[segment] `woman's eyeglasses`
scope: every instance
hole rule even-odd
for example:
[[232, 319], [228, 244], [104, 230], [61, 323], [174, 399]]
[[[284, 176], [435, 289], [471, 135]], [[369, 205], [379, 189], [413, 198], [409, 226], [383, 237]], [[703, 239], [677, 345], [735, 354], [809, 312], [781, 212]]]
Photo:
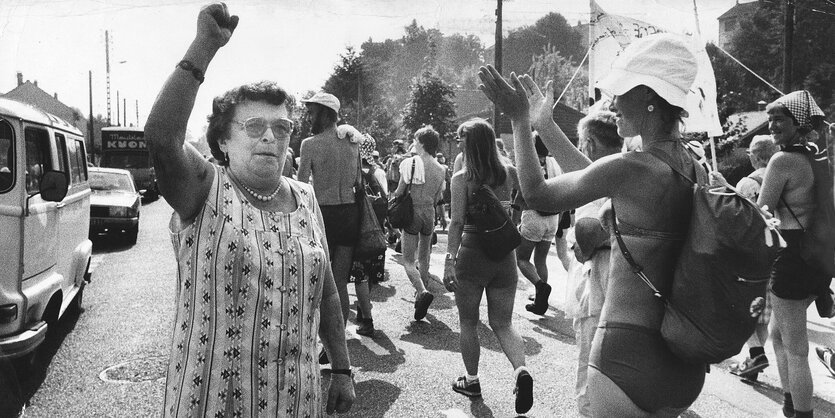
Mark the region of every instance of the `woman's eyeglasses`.
[[285, 118], [280, 118], [276, 119], [270, 123], [265, 118], [259, 117], [253, 117], [241, 122], [242, 121], [232, 120], [245, 130], [246, 134], [251, 138], [261, 138], [268, 128], [271, 128], [273, 134], [276, 139], [286, 139], [290, 138], [294, 125], [293, 121]]
[[457, 135], [456, 140], [457, 143], [459, 143], [463, 142], [466, 138], [466, 134], [459, 134], [461, 135]]

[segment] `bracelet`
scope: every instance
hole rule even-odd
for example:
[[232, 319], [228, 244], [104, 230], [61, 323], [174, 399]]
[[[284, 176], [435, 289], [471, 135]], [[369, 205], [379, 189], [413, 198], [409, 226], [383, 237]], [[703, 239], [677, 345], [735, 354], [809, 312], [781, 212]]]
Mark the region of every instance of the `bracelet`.
[[350, 369], [331, 369], [331, 374], [335, 374], [346, 375], [353, 377], [354, 375], [353, 371]]
[[203, 71], [197, 68], [191, 61], [187, 60], [181, 60], [176, 66], [176, 67], [184, 70], [190, 72], [197, 81], [202, 84], [205, 78]]

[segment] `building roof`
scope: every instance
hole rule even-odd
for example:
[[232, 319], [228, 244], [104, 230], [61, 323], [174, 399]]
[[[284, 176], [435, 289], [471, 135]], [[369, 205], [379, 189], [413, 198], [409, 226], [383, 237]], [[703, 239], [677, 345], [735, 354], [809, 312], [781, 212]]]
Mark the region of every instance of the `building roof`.
[[45, 112], [56, 116], [73, 125], [82, 129], [86, 126], [86, 120], [82, 114], [59, 101], [56, 97], [39, 88], [37, 84], [27, 80], [27, 81], [20, 84], [15, 88], [2, 96], [4, 98], [10, 99], [29, 104], [38, 108]]
[[733, 18], [741, 16], [750, 14], [756, 11], [759, 7], [759, 1], [751, 1], [753, 2], [741, 3], [737, 3], [730, 9], [718, 17], [717, 20], [721, 21], [726, 19]]
[[492, 104], [480, 90], [456, 90], [454, 100], [456, 107], [456, 122], [461, 123], [473, 117], [480, 117], [481, 114], [492, 109]]

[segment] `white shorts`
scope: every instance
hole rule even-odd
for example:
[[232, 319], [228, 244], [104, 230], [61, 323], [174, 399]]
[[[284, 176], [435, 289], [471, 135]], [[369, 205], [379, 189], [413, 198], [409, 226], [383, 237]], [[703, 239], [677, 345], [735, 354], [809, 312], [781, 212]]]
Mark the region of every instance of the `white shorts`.
[[551, 241], [554, 239], [557, 230], [559, 219], [559, 214], [547, 216], [543, 216], [534, 210], [523, 210], [521, 217], [520, 227], [519, 225], [520, 234], [524, 239], [532, 242]]

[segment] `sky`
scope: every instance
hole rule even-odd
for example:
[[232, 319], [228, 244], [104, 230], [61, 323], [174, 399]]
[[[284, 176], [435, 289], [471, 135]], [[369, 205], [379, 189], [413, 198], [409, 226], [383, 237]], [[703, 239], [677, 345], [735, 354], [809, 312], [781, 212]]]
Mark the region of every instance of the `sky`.
[[[194, 37], [197, 14], [207, 0], [0, 0], [0, 94], [17, 87], [17, 72], [22, 72], [24, 80], [38, 81], [39, 87], [68, 105], [89, 113], [89, 72], [92, 71], [93, 115], [107, 115], [105, 32], [109, 32], [111, 117], [116, 120], [116, 96], [126, 101], [128, 124], [143, 125], [155, 97]], [[202, 134], [213, 97], [237, 85], [264, 79], [274, 80], [299, 97], [309, 90], [319, 90], [348, 46], [358, 48], [367, 40], [399, 39], [413, 19], [426, 28], [436, 28], [445, 34], [477, 34], [485, 48], [494, 44], [496, 0], [228, 0], [230, 13], [240, 16], [240, 23], [231, 40], [217, 55], [206, 72], [189, 124], [189, 132], [196, 137]], [[706, 41], [716, 41], [718, 28], [716, 18], [733, 6], [737, 0], [597, 0], [607, 13], [624, 15], [676, 31], [696, 32], [694, 5], [698, 12], [700, 31]], [[531, 24], [549, 12], [559, 12], [573, 25], [588, 21], [588, 3], [576, 0], [504, 0], [503, 5], [503, 32]]]

